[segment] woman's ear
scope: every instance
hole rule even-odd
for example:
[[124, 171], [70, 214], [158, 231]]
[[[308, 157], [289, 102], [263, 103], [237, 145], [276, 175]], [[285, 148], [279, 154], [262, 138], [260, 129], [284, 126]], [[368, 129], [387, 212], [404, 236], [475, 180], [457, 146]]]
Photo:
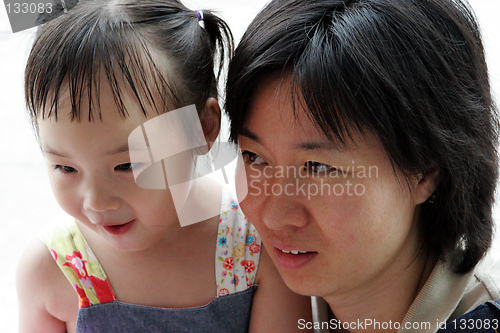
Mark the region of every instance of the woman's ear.
[[438, 184], [439, 180], [439, 168], [436, 163], [432, 163], [426, 173], [423, 177], [419, 178], [418, 183], [416, 189], [416, 204], [420, 204], [428, 200], [433, 194]]
[[210, 150], [212, 143], [215, 142], [220, 130], [221, 116], [221, 111], [218, 102], [215, 98], [211, 97], [206, 101], [204, 109], [200, 112], [200, 120], [204, 135], [206, 141], [208, 145], [208, 150]]

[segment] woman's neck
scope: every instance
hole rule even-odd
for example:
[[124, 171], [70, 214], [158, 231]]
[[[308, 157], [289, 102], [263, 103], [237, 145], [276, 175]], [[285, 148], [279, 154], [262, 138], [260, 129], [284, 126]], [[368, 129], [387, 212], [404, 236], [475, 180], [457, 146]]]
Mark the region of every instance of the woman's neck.
[[[428, 255], [416, 257], [409, 265], [396, 265], [390, 268], [374, 280], [358, 288], [339, 295], [324, 296], [334, 314], [339, 327], [347, 327], [347, 323], [351, 324], [348, 330], [336, 330], [340, 332], [381, 332], [397, 332], [398, 323], [402, 322], [411, 305], [430, 275], [436, 263], [435, 259]], [[340, 326], [339, 322], [346, 323], [345, 326]]]

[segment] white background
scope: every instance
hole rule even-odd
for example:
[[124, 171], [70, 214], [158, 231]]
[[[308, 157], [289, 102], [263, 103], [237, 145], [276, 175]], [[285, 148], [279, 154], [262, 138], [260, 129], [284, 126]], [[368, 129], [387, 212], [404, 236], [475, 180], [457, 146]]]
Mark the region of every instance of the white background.
[[[22, 251], [36, 236], [37, 231], [45, 224], [56, 219], [66, 218], [54, 199], [47, 178], [43, 159], [26, 117], [23, 99], [23, 69], [33, 37], [33, 30], [12, 34], [5, 7], [0, 4], [0, 211], [2, 215], [0, 238], [0, 327], [2, 332], [17, 332], [17, 302], [15, 288], [15, 271]], [[494, 94], [500, 96], [500, 15], [500, 0], [470, 0], [471, 5], [475, 9], [483, 34]], [[192, 9], [208, 8], [217, 10], [230, 26], [236, 39], [239, 40], [245, 28], [267, 1], [259, 0], [191, 0], [184, 3]], [[497, 237], [494, 245], [495, 255], [500, 252], [500, 237]], [[500, 221], [500, 210], [495, 208], [495, 220]]]

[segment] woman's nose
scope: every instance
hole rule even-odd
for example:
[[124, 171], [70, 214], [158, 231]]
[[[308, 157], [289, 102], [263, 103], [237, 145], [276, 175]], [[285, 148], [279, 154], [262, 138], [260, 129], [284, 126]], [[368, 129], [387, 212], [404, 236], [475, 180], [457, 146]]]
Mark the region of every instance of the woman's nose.
[[307, 225], [311, 217], [304, 202], [305, 198], [302, 192], [303, 186], [298, 178], [275, 178], [262, 190], [268, 193], [263, 193], [265, 197], [263, 197], [260, 215], [262, 222], [269, 228], [273, 230], [277, 230], [290, 227], [294, 227], [299, 228]]

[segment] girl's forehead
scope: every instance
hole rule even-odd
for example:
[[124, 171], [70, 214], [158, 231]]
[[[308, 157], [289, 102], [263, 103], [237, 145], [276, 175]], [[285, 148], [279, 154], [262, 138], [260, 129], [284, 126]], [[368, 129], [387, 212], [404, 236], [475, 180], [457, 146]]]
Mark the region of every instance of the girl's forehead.
[[[135, 128], [140, 127], [144, 120], [138, 117], [131, 117], [123, 118], [115, 111], [111, 112], [103, 112], [103, 118], [91, 120], [85, 119], [76, 120], [68, 117], [52, 117], [38, 120], [38, 134], [40, 141], [41, 147], [44, 152], [50, 151], [62, 156], [70, 158], [84, 157], [93, 159], [99, 156], [112, 155], [118, 151], [128, 151], [128, 138], [130, 134]], [[112, 154], [107, 152], [115, 152]]]
[[142, 50], [138, 47], [133, 48], [137, 54], [129, 55], [130, 59], [119, 62], [95, 59], [102, 65], [82, 67], [80, 72], [67, 72], [60, 83], [53, 79], [48, 86], [36, 86], [35, 114], [44, 116], [54, 114], [58, 115], [60, 108], [64, 113], [69, 109], [71, 118], [82, 119], [98, 119], [102, 117], [102, 113], [107, 113], [110, 107], [126, 118], [137, 110], [144, 115], [158, 115], [172, 109], [179, 101], [176, 92], [178, 85], [175, 79], [175, 72], [169, 61], [156, 50], [143, 45], [148, 50]]
[[[39, 114], [37, 118], [45, 118], [46, 116], [59, 118], [62, 117], [73, 119], [80, 121], [97, 121], [107, 119], [125, 119], [130, 117], [144, 120], [156, 116], [164, 110], [159, 110], [157, 106], [158, 102], [151, 103], [145, 96], [140, 96], [132, 89], [130, 85], [122, 81], [118, 81], [112, 86], [107, 79], [101, 78], [101, 81], [96, 84], [92, 87], [79, 91], [70, 88], [68, 83], [63, 83], [60, 88], [56, 93], [58, 94], [57, 103], [54, 105], [47, 103]], [[52, 92], [51, 98], [55, 98]], [[57, 112], [53, 111], [57, 108]]]

